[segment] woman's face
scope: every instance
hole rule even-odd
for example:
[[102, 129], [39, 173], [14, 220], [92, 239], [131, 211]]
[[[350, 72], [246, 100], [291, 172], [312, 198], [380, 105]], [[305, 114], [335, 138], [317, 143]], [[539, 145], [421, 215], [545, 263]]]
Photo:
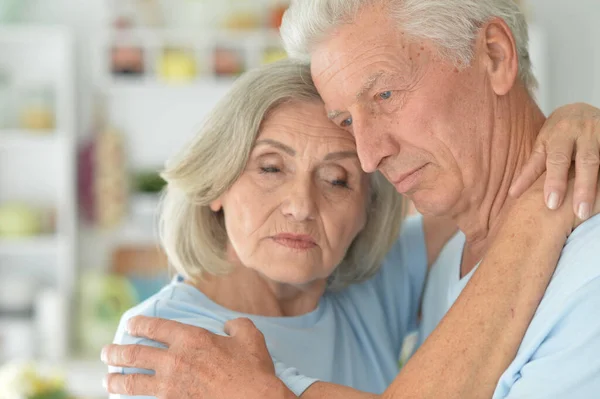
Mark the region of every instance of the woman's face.
[[365, 225], [368, 177], [362, 172], [352, 137], [328, 120], [322, 102], [288, 102], [274, 110], [264, 122], [243, 174], [223, 196], [211, 204], [212, 211], [223, 210], [229, 239], [229, 251], [234, 261], [257, 271], [272, 281], [286, 284], [303, 285], [328, 277], [342, 260], [352, 241]]

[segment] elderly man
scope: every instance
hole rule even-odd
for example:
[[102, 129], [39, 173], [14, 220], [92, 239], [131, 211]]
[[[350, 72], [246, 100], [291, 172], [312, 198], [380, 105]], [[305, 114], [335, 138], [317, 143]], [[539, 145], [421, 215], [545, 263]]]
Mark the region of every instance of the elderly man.
[[[469, 281], [501, 227], [514, 221], [509, 218], [514, 199], [509, 195], [510, 186], [534, 150], [533, 146], [545, 118], [530, 94], [535, 85], [527, 52], [527, 25], [512, 0], [300, 0], [293, 3], [284, 20], [282, 33], [289, 55], [310, 61], [313, 78], [331, 119], [355, 138], [362, 167], [366, 172], [381, 171], [399, 192], [409, 197], [422, 214], [453, 218], [461, 231], [445, 247], [430, 273], [423, 303], [422, 342], [431, 334]], [[600, 216], [584, 222], [570, 237], [562, 252], [555, 274], [518, 350], [517, 357], [510, 361], [496, 386], [487, 387], [487, 396], [515, 398], [596, 397], [600, 394], [600, 317], [595, 317], [600, 301]], [[230, 333], [239, 342], [220, 352], [238, 360], [243, 371], [229, 374], [224, 362], [223, 370], [207, 372], [204, 378], [215, 378], [219, 374], [243, 376], [244, 397], [291, 398], [290, 393], [273, 390], [269, 397], [262, 379], [251, 377], [265, 372], [234, 351], [250, 353], [249, 358], [266, 357], [260, 338], [248, 325], [231, 326]], [[419, 386], [402, 386], [400, 382], [408, 369], [395, 380], [385, 398], [440, 397], [439, 384], [423, 380]], [[589, 185], [597, 179], [598, 147], [595, 136], [588, 136], [590, 152], [582, 154], [595, 173], [582, 172], [582, 184]], [[307, 389], [307, 397], [372, 397], [348, 390], [320, 385], [317, 390]], [[581, 219], [587, 219], [592, 211], [592, 199], [580, 195], [578, 186], [573, 206]], [[545, 197], [550, 208], [559, 208], [565, 188], [551, 185]], [[454, 357], [482, 355], [489, 352], [458, 346]], [[446, 356], [425, 371], [436, 370], [441, 380], [450, 358]], [[480, 324], [474, 334], [489, 334], [490, 325]], [[464, 394], [443, 397], [468, 397], [468, 382], [464, 382]], [[192, 385], [195, 380], [190, 376], [177, 381]]]

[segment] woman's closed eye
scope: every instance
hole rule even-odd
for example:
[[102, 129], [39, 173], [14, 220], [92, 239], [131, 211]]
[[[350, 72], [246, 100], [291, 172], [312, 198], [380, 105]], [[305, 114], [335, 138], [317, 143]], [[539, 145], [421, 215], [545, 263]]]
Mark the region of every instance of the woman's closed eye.
[[281, 169], [275, 166], [270, 166], [270, 165], [268, 166], [261, 166], [260, 169], [261, 173], [276, 173], [281, 172]]
[[331, 180], [331, 185], [335, 187], [345, 188], [349, 188], [348, 181], [344, 179], [336, 179], [332, 181]]

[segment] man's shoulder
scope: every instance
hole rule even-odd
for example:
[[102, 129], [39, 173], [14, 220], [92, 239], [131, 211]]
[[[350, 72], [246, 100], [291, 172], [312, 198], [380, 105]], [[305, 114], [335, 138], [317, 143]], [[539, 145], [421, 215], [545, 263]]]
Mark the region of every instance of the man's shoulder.
[[547, 293], [553, 293], [554, 290], [559, 290], [565, 292], [573, 293], [585, 285], [592, 280], [600, 277], [600, 215], [597, 215], [579, 226], [571, 235], [567, 241], [561, 253], [557, 268], [552, 280], [548, 288]]

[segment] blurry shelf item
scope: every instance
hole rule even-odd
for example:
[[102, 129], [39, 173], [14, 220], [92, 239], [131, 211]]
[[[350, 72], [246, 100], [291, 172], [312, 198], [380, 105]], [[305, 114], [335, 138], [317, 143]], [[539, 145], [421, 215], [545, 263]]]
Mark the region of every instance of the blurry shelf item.
[[42, 235], [40, 236], [18, 238], [0, 238], [0, 255], [52, 255], [61, 250], [65, 242], [59, 236], [53, 235]]
[[160, 196], [159, 194], [136, 194], [130, 197], [130, 205], [134, 214], [147, 216], [156, 214], [159, 208]]
[[6, 130], [0, 129], [0, 149], [9, 149], [20, 148], [27, 149], [33, 146], [44, 145], [42, 146], [54, 145], [59, 141], [62, 134], [59, 132], [52, 130]]
[[[106, 90], [138, 87], [151, 88], [179, 88], [191, 86], [197, 88], [206, 82], [225, 81], [229, 84], [242, 72], [280, 58], [285, 54], [282, 49], [282, 43], [278, 30], [269, 28], [245, 29], [223, 29], [209, 30], [193, 29], [143, 28], [141, 29], [112, 29], [101, 32], [97, 38], [95, 46], [99, 77], [99, 86]], [[115, 49], [122, 49], [126, 56], [115, 59]], [[136, 64], [134, 73], [130, 73], [131, 68], [122, 66], [130, 63]]]
[[106, 91], [116, 94], [120, 92], [142, 91], [170, 90], [192, 90], [200, 92], [208, 90], [223, 88], [229, 88], [235, 80], [235, 77], [213, 77], [199, 78], [186, 82], [169, 82], [155, 78], [114, 77], [112, 77], [104, 87]]
[[158, 233], [154, 225], [150, 223], [146, 224], [141, 224], [138, 222], [128, 221], [116, 231], [113, 235], [114, 242], [123, 245], [127, 244], [132, 245], [158, 245]]
[[192, 29], [177, 29], [163, 28], [147, 29], [142, 28], [140, 29], [114, 29], [103, 32], [102, 39], [105, 43], [117, 44], [120, 46], [136, 46], [145, 47], [162, 46], [166, 43], [173, 45], [198, 46], [203, 46], [208, 43], [221, 42], [245, 43], [249, 44], [262, 42], [263, 43], [280, 43], [280, 36], [277, 29], [268, 29], [264, 28], [250, 29], [216, 29], [212, 30]]

